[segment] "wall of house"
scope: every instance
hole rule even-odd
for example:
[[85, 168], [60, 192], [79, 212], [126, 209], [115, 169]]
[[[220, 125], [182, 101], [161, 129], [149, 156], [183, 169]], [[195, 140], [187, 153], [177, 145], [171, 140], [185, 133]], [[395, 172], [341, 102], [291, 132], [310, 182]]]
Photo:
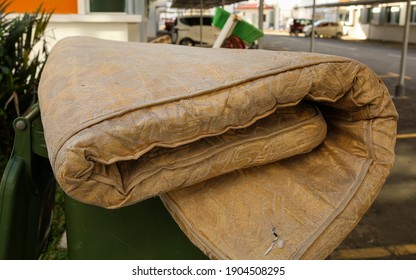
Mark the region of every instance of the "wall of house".
[[[349, 35], [353, 37], [357, 37], [360, 35], [364, 38], [372, 40], [376, 40], [392, 42], [402, 42], [405, 22], [406, 11], [406, 7], [405, 3], [397, 3], [390, 6], [400, 7], [400, 13], [396, 22], [387, 22], [388, 18], [386, 12], [387, 5], [378, 6], [382, 8], [377, 18], [370, 19], [368, 13], [372, 8], [372, 7], [364, 9], [364, 7], [350, 8], [350, 18], [353, 19], [353, 24], [350, 29]], [[409, 43], [416, 43], [416, 27], [415, 22], [410, 23], [409, 38]]]
[[[403, 42], [403, 38], [404, 26], [396, 25], [388, 26], [390, 25], [364, 25], [365, 34], [368, 39], [383, 41], [398, 42]], [[412, 25], [414, 26], [410, 26], [409, 35], [409, 43], [416, 43], [416, 26]]]
[[54, 11], [55, 14], [78, 14], [78, 0], [13, 0], [7, 10], [9, 12], [22, 13], [35, 11], [42, 3], [42, 8], [46, 10], [47, 12]]
[[[377, 40], [389, 42], [402, 42], [404, 29], [406, 8], [406, 3], [402, 2], [400, 3], [396, 3], [373, 6], [356, 6], [324, 8], [318, 8], [316, 11], [316, 15], [315, 19], [320, 19], [322, 18], [341, 21], [344, 25], [344, 31], [347, 31], [349, 36], [353, 38], [362, 39]], [[387, 7], [394, 7], [400, 7], [400, 13], [397, 22], [386, 22], [388, 20], [392, 21], [393, 16], [387, 17]], [[312, 9], [308, 8], [300, 8], [298, 9], [294, 9], [294, 16], [312, 18]], [[409, 39], [409, 43], [416, 43], [416, 22], [413, 21], [410, 26]], [[373, 18], [369, 18], [369, 12], [374, 8], [380, 9]], [[343, 21], [339, 16], [348, 14], [348, 21]], [[411, 6], [415, 7], [415, 3]]]
[[[243, 9], [239, 10], [237, 7], [236, 11], [238, 16], [242, 18], [249, 23], [255, 26], [258, 26], [258, 13], [259, 15], [258, 9]], [[266, 17], [265, 21], [263, 23], [263, 27], [264, 29], [268, 29], [275, 24], [275, 20], [273, 10], [269, 9], [264, 9], [264, 13]]]
[[103, 39], [122, 41], [144, 42], [146, 39], [145, 32], [141, 32], [140, 27], [142, 20], [141, 15], [81, 15], [53, 15], [47, 29], [47, 40], [50, 46], [52, 46], [58, 41], [64, 38], [72, 36], [88, 36]]
[[132, 0], [128, 3], [132, 7], [128, 7], [130, 13], [97, 13], [88, 11], [89, 0], [14, 0], [8, 8], [8, 12], [13, 12], [12, 16], [17, 16], [21, 13], [30, 13], [36, 10], [42, 2], [42, 7], [46, 12], [54, 12], [47, 27], [47, 36], [48, 46], [51, 47], [58, 41], [64, 38], [72, 36], [87, 36], [111, 40], [145, 42], [147, 41], [146, 18], [136, 13], [144, 11], [144, 0]]

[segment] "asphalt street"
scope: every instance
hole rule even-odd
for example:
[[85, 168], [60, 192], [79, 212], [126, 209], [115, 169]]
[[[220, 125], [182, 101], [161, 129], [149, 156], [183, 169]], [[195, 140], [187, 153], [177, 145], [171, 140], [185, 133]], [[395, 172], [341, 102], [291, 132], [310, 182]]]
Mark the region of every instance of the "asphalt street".
[[[402, 44], [389, 42], [358, 40], [353, 40], [347, 36], [341, 40], [326, 38], [315, 38], [315, 52], [346, 57], [362, 62], [375, 71], [383, 80], [391, 93], [395, 95], [395, 89], [399, 82], [401, 60]], [[298, 36], [288, 36], [286, 32], [275, 32], [267, 34], [263, 39], [264, 49], [271, 50], [303, 52], [309, 52], [311, 37]], [[406, 92], [416, 94], [416, 45], [409, 45], [408, 49], [406, 65], [405, 78]]]

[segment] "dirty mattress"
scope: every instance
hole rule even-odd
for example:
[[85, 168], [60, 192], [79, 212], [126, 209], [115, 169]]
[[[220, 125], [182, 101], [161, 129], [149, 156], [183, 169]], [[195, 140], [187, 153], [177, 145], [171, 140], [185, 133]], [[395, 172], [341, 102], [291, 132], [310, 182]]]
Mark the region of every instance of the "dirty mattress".
[[322, 259], [327, 257], [350, 232], [373, 202], [388, 175], [394, 160], [397, 114], [389, 93], [383, 83], [373, 71], [359, 62], [346, 58], [321, 54], [256, 50], [210, 49], [158, 44], [117, 42], [84, 37], [72, 37], [60, 41], [52, 50], [42, 74], [39, 90], [39, 100], [49, 157], [55, 176], [63, 190], [71, 197], [81, 202], [107, 208], [125, 207], [158, 195], [177, 223], [193, 243], [212, 259]]

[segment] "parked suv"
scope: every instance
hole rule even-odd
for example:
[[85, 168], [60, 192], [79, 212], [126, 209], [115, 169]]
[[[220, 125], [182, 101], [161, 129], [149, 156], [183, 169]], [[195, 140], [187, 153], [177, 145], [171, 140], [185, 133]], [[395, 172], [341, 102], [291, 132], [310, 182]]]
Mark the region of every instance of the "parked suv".
[[290, 35], [294, 35], [297, 36], [301, 33], [303, 32], [303, 27], [312, 24], [312, 20], [310, 19], [298, 18], [300, 19], [290, 19], [288, 23], [289, 33]]
[[[344, 34], [343, 30], [343, 26], [337, 22], [324, 20], [319, 20], [314, 23], [315, 27], [315, 36], [320, 37], [330, 37], [341, 38]], [[312, 30], [312, 25], [308, 25], [303, 28], [303, 32], [305, 33], [305, 36], [311, 36]]]
[[[189, 45], [193, 46], [200, 43], [200, 33], [201, 29], [200, 26], [201, 20], [200, 16], [186, 16], [184, 17], [180, 17], [176, 19], [173, 28], [174, 33], [172, 37], [173, 42], [177, 44], [185, 45]], [[220, 32], [220, 30], [212, 26], [213, 16], [202, 16], [202, 45], [212, 46], [214, 43]]]

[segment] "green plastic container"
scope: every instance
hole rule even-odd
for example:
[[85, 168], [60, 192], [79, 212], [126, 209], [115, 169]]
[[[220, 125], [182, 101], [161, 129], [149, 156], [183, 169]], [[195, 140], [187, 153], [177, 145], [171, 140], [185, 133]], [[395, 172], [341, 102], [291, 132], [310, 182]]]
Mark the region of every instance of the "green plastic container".
[[0, 185], [0, 259], [37, 259], [41, 253], [45, 245], [50, 225], [56, 183], [47, 157], [47, 153], [38, 106], [34, 106], [29, 114], [25, 117], [17, 118], [14, 122], [15, 137], [13, 151], [2, 177]]
[[65, 196], [65, 209], [67, 230], [68, 254], [68, 259], [135, 259], [139, 260], [200, 259], [208, 258], [195, 246], [189, 240], [171, 217], [158, 197], [152, 198], [133, 205], [117, 209], [106, 209], [81, 203]]

